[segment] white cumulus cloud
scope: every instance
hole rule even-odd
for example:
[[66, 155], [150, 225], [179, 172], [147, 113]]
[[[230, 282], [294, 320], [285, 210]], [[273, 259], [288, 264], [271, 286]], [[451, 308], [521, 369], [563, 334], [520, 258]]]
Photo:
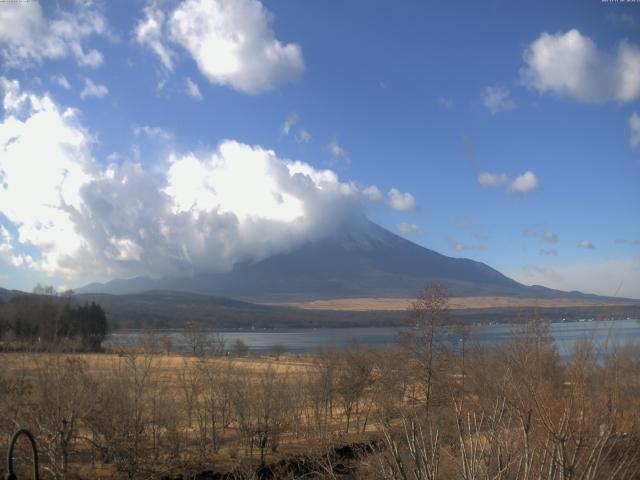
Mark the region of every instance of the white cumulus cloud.
[[304, 63], [300, 46], [293, 43], [283, 43], [276, 38], [271, 26], [272, 16], [258, 0], [186, 0], [171, 12], [168, 22], [169, 37], [174, 42], [180, 45], [190, 53], [202, 74], [214, 84], [227, 85], [243, 93], [256, 94], [270, 90], [285, 82], [296, 80], [304, 70]]
[[622, 41], [614, 53], [604, 52], [588, 37], [582, 34], [575, 28], [564, 33], [551, 34], [544, 32], [526, 49], [523, 56], [526, 66], [520, 70], [521, 80], [525, 85], [542, 93], [550, 92], [571, 97], [583, 102], [599, 102], [611, 100], [627, 102], [637, 99], [640, 95], [640, 47], [627, 41]]
[[480, 185], [484, 187], [494, 188], [499, 187], [505, 187], [509, 192], [523, 194], [531, 193], [539, 188], [539, 179], [532, 171], [526, 171], [526, 172], [512, 179], [507, 175], [503, 173], [500, 174], [488, 172], [483, 172], [479, 174], [477, 180]]
[[409, 192], [402, 192], [395, 188], [391, 188], [388, 193], [388, 205], [393, 209], [397, 211], [416, 211], [418, 208], [418, 204], [414, 196]]
[[11, 262], [11, 254], [13, 250], [12, 241], [12, 237], [9, 231], [0, 223], [0, 259]]
[[368, 187], [363, 190], [363, 194], [371, 201], [377, 203], [384, 201], [384, 195], [377, 186], [373, 185]]
[[509, 185], [509, 190], [514, 192], [526, 194], [534, 191], [538, 189], [539, 185], [539, 181], [537, 177], [534, 173], [530, 171], [526, 171], [526, 172], [516, 177]]
[[38, 1], [31, 2], [4, 2], [0, 11], [0, 54], [8, 64], [16, 66], [31, 62], [40, 62], [46, 59], [59, 59], [71, 56], [81, 65], [96, 68], [103, 64], [103, 54], [97, 50], [86, 46], [87, 40], [93, 36], [104, 36], [109, 35], [108, 25], [102, 13], [92, 1], [76, 2], [74, 11], [65, 11], [58, 9], [52, 18], [46, 18]]
[[272, 28], [273, 14], [267, 10], [259, 0], [185, 0], [172, 9], [168, 8], [163, 10], [161, 2], [151, 2], [143, 9], [144, 17], [137, 24], [134, 30], [134, 36], [137, 43], [149, 49], [156, 54], [167, 72], [173, 72], [179, 49], [184, 49], [196, 63], [200, 71], [211, 83], [230, 87], [243, 93], [257, 94], [271, 90], [284, 83], [297, 80], [305, 69], [301, 47], [294, 43], [283, 43], [277, 39]]
[[0, 124], [0, 177], [2, 181], [0, 191], [0, 212], [17, 226], [18, 242], [36, 246], [43, 253], [37, 267], [46, 271], [56, 269], [62, 257], [70, 254], [81, 246], [83, 240], [75, 234], [73, 223], [64, 209], [68, 206], [79, 206], [81, 202], [80, 190], [92, 177], [93, 164], [89, 149], [91, 141], [90, 137], [77, 121], [76, 113], [70, 109], [59, 109], [47, 95], [41, 97], [21, 92], [18, 82], [0, 78], [0, 86], [4, 92], [5, 115]]

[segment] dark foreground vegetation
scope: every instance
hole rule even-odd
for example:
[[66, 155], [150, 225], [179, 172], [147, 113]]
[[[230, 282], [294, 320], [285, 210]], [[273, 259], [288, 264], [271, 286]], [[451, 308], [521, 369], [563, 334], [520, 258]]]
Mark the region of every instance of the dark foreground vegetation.
[[319, 352], [309, 357], [243, 358], [207, 355], [169, 356], [152, 336], [136, 349], [101, 355], [57, 353], [0, 353], [0, 447], [5, 448], [12, 432], [19, 427], [29, 428], [39, 441], [45, 478], [291, 478], [326, 478], [512, 480], [634, 479], [640, 475], [640, 359], [632, 345], [580, 343], [571, 358], [561, 359], [554, 347], [546, 322], [533, 317], [515, 327], [512, 342], [498, 348], [479, 348], [465, 341], [468, 331], [457, 326], [460, 342], [457, 349], [448, 349], [438, 340], [447, 318], [446, 299], [438, 287], [430, 287], [409, 312], [408, 327], [392, 350], [357, 349]]
[[52, 288], [37, 286], [33, 295], [16, 295], [5, 301], [0, 300], [0, 350], [46, 350], [50, 349], [91, 352], [100, 351], [102, 343], [109, 329], [107, 318], [103, 308], [94, 302], [78, 304], [71, 294], [63, 295], [56, 295]]

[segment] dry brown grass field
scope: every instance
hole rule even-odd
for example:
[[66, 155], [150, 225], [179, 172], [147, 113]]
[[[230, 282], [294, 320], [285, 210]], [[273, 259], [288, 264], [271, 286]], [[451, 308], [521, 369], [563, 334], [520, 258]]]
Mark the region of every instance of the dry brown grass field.
[[[408, 311], [408, 327], [393, 349], [350, 348], [304, 356], [242, 357], [183, 356], [164, 352], [148, 341], [131, 350], [99, 354], [41, 352], [0, 353], [0, 449], [5, 449], [15, 428], [28, 428], [36, 435], [42, 461], [43, 478], [61, 479], [122, 478], [126, 479], [193, 478], [200, 472], [211, 472], [197, 478], [370, 478], [382, 480], [564, 480], [637, 479], [640, 474], [640, 359], [635, 345], [596, 345], [587, 338], [567, 357], [559, 357], [547, 324], [536, 316], [514, 327], [512, 341], [494, 348], [461, 344], [452, 349], [440, 341], [440, 328], [446, 320], [447, 301], [437, 289], [426, 291]], [[24, 475], [28, 469], [23, 444], [15, 457]], [[369, 445], [353, 456], [353, 445]], [[234, 477], [216, 477], [214, 473], [233, 472]]]
[[[301, 397], [303, 388], [310, 388], [322, 366], [317, 357], [290, 355], [236, 358], [179, 355], [163, 352], [148, 352], [141, 348], [115, 353], [94, 354], [40, 353], [0, 353], [2, 369], [0, 402], [3, 416], [0, 447], [5, 450], [11, 430], [26, 425], [35, 433], [45, 458], [45, 477], [66, 478], [71, 473], [82, 478], [111, 478], [193, 472], [213, 468], [222, 471], [236, 470], [244, 466], [247, 457], [261, 463], [312, 452], [320, 453], [329, 443], [319, 440], [311, 450], [308, 435], [301, 436], [302, 429], [313, 429], [310, 412]], [[344, 430], [344, 412], [337, 404], [325, 406], [324, 428], [328, 436], [346, 442], [359, 439], [362, 433], [375, 430], [375, 424], [352, 426]], [[95, 437], [119, 436], [126, 449], [131, 449], [131, 436], [144, 431], [134, 449], [144, 449], [149, 459], [125, 459], [122, 465], [115, 458], [102, 462], [96, 457], [111, 449], [114, 458], [122, 446], [106, 445], [108, 440]], [[64, 461], [56, 445], [64, 434], [44, 425], [76, 422], [75, 430], [67, 445], [69, 457]], [[113, 426], [114, 417], [123, 417], [125, 425]], [[237, 415], [244, 418], [224, 419], [225, 415]], [[215, 422], [221, 423], [213, 440]], [[217, 419], [214, 409], [221, 409]], [[140, 421], [140, 432], [134, 425]]]
[[[623, 300], [601, 300], [564, 298], [558, 299], [522, 298], [489, 296], [479, 296], [475, 297], [449, 297], [448, 306], [450, 310], [469, 309], [512, 308], [561, 308], [578, 307], [634, 305], [638, 302]], [[409, 298], [347, 298], [345, 299], [335, 299], [317, 300], [306, 302], [296, 302], [283, 304], [311, 310], [362, 311], [405, 311], [415, 299]]]

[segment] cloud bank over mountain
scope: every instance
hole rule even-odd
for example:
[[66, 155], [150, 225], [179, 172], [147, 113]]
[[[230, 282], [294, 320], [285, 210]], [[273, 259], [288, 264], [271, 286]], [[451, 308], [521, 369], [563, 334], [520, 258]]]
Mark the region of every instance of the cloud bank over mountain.
[[370, 193], [380, 189], [341, 180], [334, 171], [315, 168], [307, 163], [280, 158], [273, 150], [226, 139], [206, 153], [174, 152], [151, 167], [131, 161], [103, 164], [92, 155], [94, 137], [81, 123], [78, 110], [61, 108], [46, 94], [40, 96], [23, 90], [17, 81], [1, 78], [0, 86], [3, 92], [4, 117], [0, 123], [0, 221], [2, 236], [1, 256], [14, 266], [24, 266], [49, 274], [70, 277], [83, 276], [188, 275], [205, 271], [225, 271], [238, 262], [259, 260], [337, 231], [345, 223], [362, 219], [365, 203], [374, 201]]

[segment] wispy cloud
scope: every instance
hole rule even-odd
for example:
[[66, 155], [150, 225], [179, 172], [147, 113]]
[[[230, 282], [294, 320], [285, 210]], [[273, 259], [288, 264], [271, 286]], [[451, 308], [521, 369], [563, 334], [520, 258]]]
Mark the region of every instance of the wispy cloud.
[[594, 249], [595, 247], [595, 246], [591, 241], [585, 240], [581, 240], [578, 245], [579, 248], [586, 249]]
[[294, 139], [297, 143], [302, 144], [308, 143], [312, 140], [312, 136], [307, 129], [300, 125], [300, 116], [295, 112], [291, 112], [286, 118], [281, 127], [281, 131], [284, 136], [288, 136], [294, 132], [295, 129]]
[[334, 157], [339, 158], [345, 158], [347, 157], [347, 153], [345, 149], [340, 145], [336, 139], [333, 139], [329, 144], [328, 146], [329, 150]]
[[287, 117], [283, 123], [281, 129], [283, 135], [288, 136], [292, 129], [294, 125], [296, 125], [299, 121], [299, 117], [297, 113], [293, 112], [287, 116]]
[[150, 4], [144, 8], [145, 19], [139, 21], [135, 28], [134, 33], [135, 39], [138, 44], [145, 46], [156, 54], [167, 71], [173, 71], [173, 51], [166, 45], [165, 40], [166, 33], [165, 20], [166, 16], [164, 12], [154, 4]]
[[628, 124], [629, 122], [630, 133], [629, 144], [631, 149], [635, 149], [640, 143], [640, 115], [634, 112], [629, 118]]
[[157, 126], [137, 126], [133, 129], [135, 136], [145, 136], [149, 138], [154, 139], [169, 140], [172, 136], [169, 132], [162, 128]]
[[615, 240], [615, 244], [620, 246], [625, 245], [634, 245], [632, 246], [640, 245], [640, 239], [631, 240], [619, 238]]
[[478, 244], [476, 245], [472, 244], [468, 244], [458, 241], [454, 239], [448, 239], [449, 249], [455, 252], [474, 251], [486, 251], [487, 249], [486, 245]]
[[615, 25], [621, 26], [632, 27], [636, 25], [636, 21], [634, 16], [629, 13], [627, 13], [611, 11], [606, 15], [606, 19], [610, 22]]
[[482, 104], [486, 108], [493, 114], [503, 111], [514, 109], [516, 108], [516, 103], [512, 98], [508, 88], [501, 86], [488, 86], [483, 91], [481, 95]]
[[467, 216], [463, 216], [457, 218], [453, 220], [452, 224], [456, 227], [462, 229], [470, 229], [474, 227], [475, 226], [475, 222], [474, 221], [471, 217]]
[[408, 235], [417, 234], [421, 232], [421, 228], [420, 225], [413, 223], [400, 223], [396, 225], [396, 227], [397, 231], [403, 234]]
[[462, 216], [458, 217], [452, 221], [452, 225], [457, 228], [464, 231], [467, 235], [472, 236], [475, 240], [480, 241], [485, 241], [491, 238], [489, 234], [486, 233], [483, 226], [477, 223], [474, 219], [469, 216]]
[[454, 105], [454, 103], [452, 99], [445, 97], [440, 97], [435, 101], [443, 108], [447, 110], [449, 110], [453, 109]]
[[560, 240], [558, 235], [555, 233], [549, 230], [545, 230], [543, 233], [542, 238], [545, 242], [553, 244], [557, 244]]
[[200, 101], [204, 98], [197, 84], [189, 77], [187, 77], [185, 83], [185, 93], [190, 97], [197, 101]]
[[296, 142], [301, 143], [305, 144], [310, 142], [312, 138], [311, 134], [305, 129], [301, 128], [297, 134], [296, 137]]
[[331, 156], [329, 160], [329, 164], [334, 167], [337, 168], [348, 166], [351, 164], [351, 159], [347, 151], [343, 146], [335, 137], [327, 146], [328, 152], [329, 150]]
[[59, 75], [55, 75], [51, 76], [51, 81], [63, 88], [67, 90], [70, 90], [71, 86], [69, 82], [65, 76], [61, 74]]
[[81, 99], [85, 99], [91, 97], [101, 98], [107, 95], [109, 91], [106, 85], [94, 84], [92, 80], [86, 77], [84, 87], [80, 94]]

